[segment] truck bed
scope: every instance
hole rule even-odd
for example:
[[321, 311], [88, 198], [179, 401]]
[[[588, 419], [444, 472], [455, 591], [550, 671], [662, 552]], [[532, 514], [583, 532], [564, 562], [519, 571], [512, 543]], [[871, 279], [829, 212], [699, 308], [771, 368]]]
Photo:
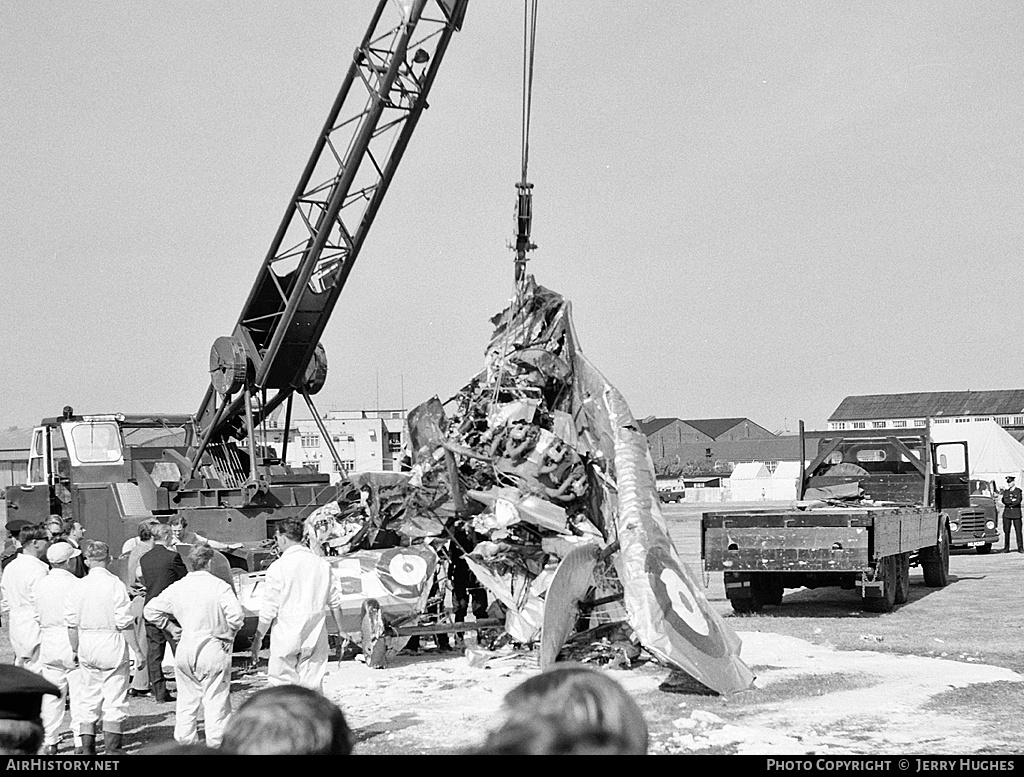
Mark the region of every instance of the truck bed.
[[934, 510], [916, 507], [890, 507], [858, 506], [854, 508], [823, 508], [704, 513], [702, 525], [702, 554], [708, 571], [740, 571], [853, 572], [867, 569], [881, 557], [912, 552], [935, 544], [938, 528], [938, 513]]

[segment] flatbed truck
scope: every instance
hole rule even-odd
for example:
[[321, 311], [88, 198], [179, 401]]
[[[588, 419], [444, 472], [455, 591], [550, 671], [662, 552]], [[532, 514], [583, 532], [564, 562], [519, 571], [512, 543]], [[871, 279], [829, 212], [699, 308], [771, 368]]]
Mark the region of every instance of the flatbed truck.
[[702, 556], [705, 572], [723, 572], [726, 595], [737, 613], [748, 613], [781, 603], [786, 588], [835, 586], [860, 590], [863, 610], [884, 613], [909, 600], [909, 568], [920, 566], [926, 586], [945, 587], [949, 576], [950, 512], [970, 504], [966, 442], [932, 443], [926, 429], [899, 430], [805, 431], [801, 423], [801, 450], [806, 452], [809, 441], [818, 440], [817, 454], [802, 468], [796, 507], [707, 512], [702, 515]]

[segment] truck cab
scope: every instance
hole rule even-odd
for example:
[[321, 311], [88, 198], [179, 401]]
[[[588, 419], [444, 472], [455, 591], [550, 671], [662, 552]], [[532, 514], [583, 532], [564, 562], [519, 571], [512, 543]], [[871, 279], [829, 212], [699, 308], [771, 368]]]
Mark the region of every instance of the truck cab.
[[155, 415], [136, 416], [120, 414], [76, 416], [69, 407], [62, 416], [44, 419], [32, 432], [26, 483], [8, 487], [5, 498], [9, 517], [41, 524], [50, 513], [80, 521], [91, 539], [107, 542], [116, 554], [127, 537], [135, 536], [138, 522], [146, 517], [171, 513], [168, 493], [172, 482], [179, 481], [179, 469], [167, 458], [168, 454], [184, 456], [194, 439], [194, 422], [190, 415]]
[[980, 479], [969, 479], [968, 505], [946, 509], [950, 532], [951, 548], [974, 548], [979, 555], [989, 553], [999, 538], [997, 526], [997, 502], [999, 495], [993, 482]]

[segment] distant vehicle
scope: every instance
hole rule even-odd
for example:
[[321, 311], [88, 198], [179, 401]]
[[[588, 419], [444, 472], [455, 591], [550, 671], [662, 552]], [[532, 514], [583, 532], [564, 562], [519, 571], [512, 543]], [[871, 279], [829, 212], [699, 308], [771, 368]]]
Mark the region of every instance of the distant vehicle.
[[984, 554], [990, 553], [994, 543], [998, 541], [999, 535], [997, 528], [997, 502], [999, 495], [993, 482], [977, 479], [969, 479], [969, 506], [946, 509], [950, 534], [950, 548], [975, 548], [977, 553]]
[[664, 503], [677, 503], [685, 499], [685, 490], [681, 488], [659, 488], [658, 493], [660, 501]]

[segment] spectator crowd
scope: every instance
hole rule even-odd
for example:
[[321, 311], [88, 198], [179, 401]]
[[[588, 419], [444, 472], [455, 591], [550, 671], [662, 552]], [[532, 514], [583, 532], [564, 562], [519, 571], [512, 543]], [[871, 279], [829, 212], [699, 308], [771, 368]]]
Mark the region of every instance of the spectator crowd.
[[[145, 520], [119, 554], [120, 577], [111, 571], [112, 552], [105, 542], [86, 541], [82, 525], [53, 516], [44, 526], [12, 522], [6, 527], [17, 542], [0, 560], [0, 611], [8, 624], [14, 665], [0, 665], [0, 754], [60, 754], [62, 736], [70, 729], [74, 755], [109, 755], [123, 754], [129, 698], [150, 696], [158, 703], [175, 703], [174, 743], [149, 752], [169, 754], [349, 754], [355, 742], [342, 710], [322, 694], [328, 656], [328, 619], [340, 624], [340, 601], [329, 562], [303, 544], [304, 523], [294, 518], [277, 524], [275, 538], [279, 555], [267, 570], [259, 619], [248, 653], [254, 666], [267, 635], [271, 638], [266, 688], [253, 694], [233, 712], [230, 695], [232, 659], [244, 615], [230, 576], [218, 567], [218, 547], [194, 534], [182, 542], [186, 527]], [[505, 697], [501, 719], [474, 754], [646, 754], [648, 733], [644, 716], [634, 700], [607, 674], [581, 666], [560, 664], [523, 682]], [[166, 649], [173, 653], [175, 695], [169, 691], [162, 664]], [[179, 542], [189, 548], [184, 560], [178, 551]], [[200, 710], [206, 741], [199, 739]]]

